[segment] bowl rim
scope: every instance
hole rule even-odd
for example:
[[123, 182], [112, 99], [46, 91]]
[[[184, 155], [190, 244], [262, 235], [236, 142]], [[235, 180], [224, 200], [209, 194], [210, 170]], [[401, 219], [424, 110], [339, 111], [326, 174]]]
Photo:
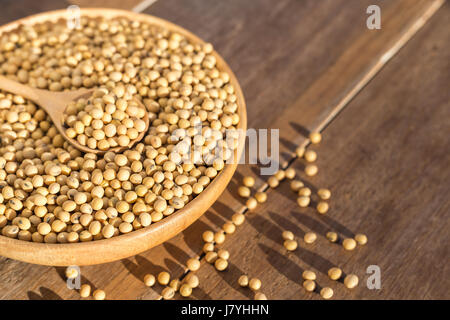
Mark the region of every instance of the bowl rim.
[[[238, 162], [227, 164], [203, 191], [183, 208], [157, 222], [153, 223], [149, 226], [141, 229], [107, 239], [96, 240], [87, 242], [49, 244], [32, 242], [9, 238], [0, 234], [0, 256], [36, 264], [54, 266], [83, 265], [90, 265], [111, 262], [138, 254], [162, 243], [173, 237], [185, 229], [203, 215], [212, 205], [226, 188], [236, 169]], [[164, 19], [150, 15], [126, 10], [105, 8], [80, 8], [82, 16], [114, 18], [123, 17], [164, 27], [181, 34], [193, 42], [205, 44], [203, 40], [184, 28]], [[68, 10], [62, 9], [39, 13], [22, 18], [0, 26], [0, 36], [17, 28], [24, 25], [31, 25], [48, 21], [53, 22], [64, 19]], [[240, 121], [237, 128], [246, 131], [247, 125], [246, 106], [242, 90], [236, 77], [224, 59], [214, 49], [212, 53], [216, 58], [219, 69], [224, 70], [230, 75], [230, 82], [234, 86], [237, 102]], [[238, 146], [234, 153], [235, 159], [240, 160], [245, 144], [245, 135], [240, 135]], [[155, 238], [149, 237], [155, 234]]]

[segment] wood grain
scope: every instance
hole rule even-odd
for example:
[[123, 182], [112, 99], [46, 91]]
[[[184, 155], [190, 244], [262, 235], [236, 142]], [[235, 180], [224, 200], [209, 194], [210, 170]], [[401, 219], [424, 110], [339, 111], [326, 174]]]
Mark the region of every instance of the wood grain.
[[[325, 130], [323, 144], [312, 147], [318, 152], [320, 173], [315, 178], [304, 178], [312, 188], [328, 187], [332, 190], [331, 209], [327, 215], [321, 216], [313, 208], [300, 209], [286, 182], [269, 195], [268, 203], [254, 213], [248, 215], [248, 222], [229, 238], [224, 247], [231, 252], [231, 269], [220, 274], [210, 266], [202, 267], [199, 275], [203, 292], [195, 293], [196, 298], [226, 299], [252, 297], [250, 291], [238, 288], [237, 279], [244, 272], [263, 281], [262, 291], [271, 299], [318, 299], [320, 295], [306, 293], [301, 286], [301, 272], [307, 268], [318, 272], [318, 285], [333, 287], [336, 299], [449, 299], [447, 274], [450, 270], [446, 262], [449, 258], [448, 233], [450, 226], [449, 178], [450, 144], [448, 137], [450, 130], [450, 97], [447, 87], [450, 80], [448, 30], [441, 26], [450, 18], [450, 9], [447, 4], [431, 21], [342, 112]], [[351, 237], [358, 232], [367, 234], [370, 242], [364, 247], [358, 247], [354, 252], [345, 252], [340, 245], [329, 243], [324, 236], [329, 229], [338, 232], [341, 238]], [[300, 239], [310, 230], [319, 234], [316, 244], [308, 245], [301, 241], [298, 251], [289, 253], [282, 247], [281, 230], [291, 230]], [[327, 270], [333, 266], [339, 266], [347, 273], [355, 273], [360, 277], [361, 285], [351, 292], [340, 283], [327, 279]], [[377, 264], [381, 269], [382, 290], [369, 290], [366, 286], [366, 267]], [[304, 165], [298, 160], [291, 165], [300, 171]]]
[[70, 3], [77, 5], [81, 7], [102, 8], [106, 8], [125, 9], [130, 10], [132, 9], [143, 1], [144, 0], [69, 0]]
[[2, 11], [0, 14], [0, 25], [34, 14], [41, 12], [60, 9], [66, 8], [71, 4], [65, 0], [41, 0], [37, 1], [33, 0], [23, 0], [19, 1], [15, 0], [3, 0], [1, 3], [2, 7]]
[[[155, 2], [146, 12], [175, 22], [213, 43], [235, 72], [243, 88], [249, 112], [249, 128], [281, 128], [281, 153], [288, 160], [295, 145], [304, 141], [304, 133], [317, 128], [349, 93], [367, 74], [373, 66], [436, 1], [346, 1], [342, 0], [305, 1], [283, 0], [275, 2], [267, 0], [214, 2], [203, 0], [188, 1], [167, 0]], [[224, 245], [232, 252], [230, 271], [219, 274], [212, 271], [209, 265], [203, 265], [200, 274], [202, 285], [193, 292], [195, 298], [240, 298], [253, 297], [248, 291], [236, 288], [234, 275], [254, 270], [259, 264], [264, 263], [274, 280], [260, 276], [261, 269], [252, 275], [263, 278], [263, 289], [270, 298], [299, 297], [299, 287], [287, 288], [291, 283], [297, 281], [300, 269], [318, 264], [323, 272], [332, 262], [341, 265], [350, 255], [336, 255], [335, 248], [324, 244], [318, 254], [308, 248], [297, 252], [306, 262], [298, 258], [292, 263], [280, 252], [278, 233], [280, 229], [289, 228], [300, 236], [308, 228], [300, 224], [306, 221], [312, 229], [324, 230], [330, 226], [348, 236], [355, 231], [368, 231], [358, 227], [361, 222], [357, 219], [352, 226], [342, 216], [324, 218], [324, 222], [318, 223], [301, 215], [301, 222], [289, 212], [293, 199], [286, 185], [270, 194], [268, 204], [259, 207], [254, 219], [248, 218], [247, 227], [229, 238]], [[189, 257], [198, 255], [202, 244], [199, 234], [207, 228], [217, 228], [237, 210], [242, 210], [242, 202], [235, 193], [242, 175], [256, 172], [252, 166], [241, 166], [227, 191], [204, 217], [186, 231], [164, 244], [133, 258], [100, 266], [82, 267], [82, 273], [85, 279], [106, 290], [109, 299], [152, 299], [158, 297], [161, 288], [148, 289], [141, 283], [145, 273], [155, 273], [162, 269], [169, 270], [175, 277], [185, 273], [184, 263]], [[51, 298], [78, 299], [79, 294], [66, 288], [59, 274], [63, 270], [31, 265], [0, 258], [0, 298]], [[365, 10], [369, 4], [380, 4], [383, 16], [383, 28], [377, 32], [365, 28]], [[336, 210], [345, 210], [336, 197]], [[356, 268], [345, 268], [346, 272], [354, 271], [361, 275]], [[252, 247], [254, 251], [242, 251], [244, 247]], [[258, 179], [257, 185], [261, 186], [265, 180]], [[326, 168], [321, 164], [321, 174]], [[338, 296], [351, 298], [356, 296]]]
[[[190, 29], [200, 30], [195, 32], [206, 40], [214, 43], [217, 49], [230, 63], [236, 73], [245, 93], [249, 112], [249, 127], [262, 128], [281, 128], [281, 140], [280, 153], [287, 160], [297, 145], [305, 141], [305, 133], [320, 126], [330, 115], [343, 107], [342, 100], [348, 102], [387, 61], [385, 53], [393, 54], [392, 48], [397, 46], [416, 23], [423, 20], [432, 3], [423, 1], [411, 6], [409, 1], [379, 3], [382, 8], [386, 23], [381, 31], [376, 33], [365, 28], [365, 15], [361, 15], [369, 3], [352, 2], [352, 10], [338, 11], [342, 3], [332, 2], [322, 2], [314, 7], [300, 7], [298, 2], [279, 2], [280, 8], [274, 8], [267, 4], [243, 6], [238, 11], [227, 5], [211, 5], [208, 10], [202, 10], [207, 4], [201, 1], [194, 1], [192, 5], [179, 13], [172, 9], [177, 7], [173, 1], [155, 3], [148, 11], [161, 16], [166, 13], [168, 18]], [[238, 169], [235, 181], [224, 195], [203, 218], [188, 230], [189, 233], [201, 234], [207, 228], [218, 229], [234, 212], [243, 210], [242, 201], [236, 197], [237, 186], [242, 176], [259, 172], [254, 167], [245, 166]], [[310, 43], [315, 53], [292, 55], [292, 47], [307, 47]], [[247, 18], [250, 14], [267, 17], [263, 25]], [[323, 26], [320, 34], [310, 32], [318, 19]], [[332, 21], [329, 15], [324, 17], [320, 15], [326, 11], [340, 12]], [[185, 14], [192, 16], [202, 14], [201, 18], [181, 22]], [[302, 22], [308, 25], [306, 32], [294, 31], [296, 23], [300, 30]], [[202, 244], [198, 236], [198, 241], [189, 243], [199, 252]], [[214, 24], [219, 24], [219, 34], [212, 34]], [[271, 76], [254, 81], [255, 77], [262, 74]], [[300, 115], [302, 119], [301, 123], [293, 123], [292, 119], [296, 119]], [[263, 71], [272, 68], [280, 72], [267, 73]], [[216, 42], [218, 38], [226, 38], [226, 43]], [[257, 179], [257, 187], [262, 185], [264, 179]], [[276, 50], [266, 50], [269, 42]], [[286, 35], [287, 42], [280, 38], [280, 34]], [[400, 16], [396, 14], [399, 10], [406, 14]], [[280, 28], [280, 19], [285, 22]], [[217, 17], [225, 17], [217, 22]], [[383, 64], [378, 63], [383, 58]]]

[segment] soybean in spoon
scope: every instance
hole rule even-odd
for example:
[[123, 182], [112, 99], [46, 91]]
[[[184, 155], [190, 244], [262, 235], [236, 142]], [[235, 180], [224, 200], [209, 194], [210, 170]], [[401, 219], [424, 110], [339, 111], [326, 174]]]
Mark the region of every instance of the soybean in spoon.
[[137, 99], [121, 99], [102, 89], [82, 89], [74, 91], [55, 92], [33, 88], [0, 75], [0, 89], [22, 96], [32, 101], [45, 110], [64, 139], [81, 151], [98, 154], [102, 154], [108, 151], [119, 152], [131, 147], [143, 138], [149, 127], [149, 118], [144, 105]]

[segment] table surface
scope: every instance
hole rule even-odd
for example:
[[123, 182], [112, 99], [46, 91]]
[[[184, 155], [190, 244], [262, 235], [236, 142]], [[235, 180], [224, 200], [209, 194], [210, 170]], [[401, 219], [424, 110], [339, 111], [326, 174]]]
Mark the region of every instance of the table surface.
[[[136, 0], [10, 1], [4, 2], [0, 20], [2, 24], [41, 11], [64, 8], [71, 4], [94, 7], [104, 6], [137, 10], [169, 20], [184, 27], [210, 42], [228, 62], [241, 84], [248, 107], [248, 128], [280, 128], [280, 146], [281, 164], [295, 168], [301, 179], [314, 190], [323, 186], [331, 189], [330, 212], [321, 216], [312, 208], [299, 208], [287, 182], [283, 181], [278, 188], [268, 190], [268, 201], [249, 213], [236, 191], [244, 175], [256, 177], [256, 188], [266, 189], [267, 176], [261, 176], [258, 166], [241, 165], [226, 191], [206, 214], [185, 231], [169, 241], [135, 257], [103, 265], [81, 267], [82, 282], [105, 290], [109, 299], [160, 299], [162, 286], [147, 288], [143, 283], [143, 275], [168, 270], [174, 278], [184, 278], [188, 272], [185, 266], [187, 258], [201, 256], [201, 268], [196, 272], [201, 285], [193, 291], [192, 299], [253, 299], [253, 292], [238, 286], [237, 279], [242, 273], [262, 280], [262, 291], [270, 299], [320, 299], [318, 292], [308, 293], [302, 288], [301, 272], [306, 269], [316, 270], [318, 288], [328, 286], [335, 290], [335, 299], [449, 299], [450, 168], [450, 101], [448, 86], [450, 82], [450, 5], [443, 0], [283, 0], [225, 1], [189, 0], [140, 1]], [[64, 268], [32, 265], [0, 257], [0, 299], [81, 299], [78, 292], [67, 288], [64, 278]], [[246, 212], [246, 221], [220, 246], [230, 251], [229, 269], [220, 273], [203, 260], [201, 233], [206, 230], [218, 230], [236, 212]], [[318, 152], [318, 176], [308, 177], [303, 175], [304, 164], [293, 155], [295, 147], [309, 144], [307, 136], [310, 131], [322, 131], [323, 143], [308, 147]], [[337, 231], [341, 239], [363, 233], [368, 235], [368, 244], [347, 253], [340, 244], [329, 243], [325, 237], [326, 231]], [[300, 240], [307, 231], [315, 231], [319, 237], [313, 245], [300, 241], [297, 251], [288, 252], [283, 248], [281, 234], [282, 230], [291, 230]], [[338, 265], [344, 272], [358, 274], [361, 283], [355, 290], [346, 289], [342, 282], [328, 280], [327, 270]], [[370, 30], [366, 27], [367, 7], [372, 4], [380, 5], [382, 21], [381, 30]], [[371, 265], [379, 266], [381, 273], [381, 289], [369, 289], [367, 268]]]

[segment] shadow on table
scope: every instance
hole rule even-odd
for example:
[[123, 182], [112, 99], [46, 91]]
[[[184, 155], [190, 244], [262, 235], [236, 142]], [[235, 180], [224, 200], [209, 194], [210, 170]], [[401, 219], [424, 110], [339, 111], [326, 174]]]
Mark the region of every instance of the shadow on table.
[[245, 274], [243, 271], [234, 264], [232, 262], [228, 261], [228, 267], [225, 271], [219, 272], [218, 273], [228, 286], [235, 290], [235, 291], [239, 292], [247, 297], [248, 298], [253, 300], [254, 296], [253, 292], [249, 288], [245, 288], [241, 287], [238, 283], [238, 279], [241, 275]]
[[292, 191], [292, 190], [290, 187], [290, 181], [284, 182], [283, 180], [278, 187], [274, 189], [271, 189], [271, 192], [274, 192], [284, 198], [288, 201], [291, 201], [296, 203], [296, 201], [298, 197], [297, 193]]
[[275, 212], [271, 211], [269, 211], [269, 216], [273, 217], [276, 222], [281, 228], [280, 230], [283, 230], [279, 233], [279, 237], [280, 241], [282, 239], [281, 235], [282, 231], [287, 230], [293, 232], [296, 237], [300, 237], [303, 238], [306, 232], [298, 225], [292, 222], [288, 219]]
[[341, 240], [342, 236], [353, 238], [356, 234], [326, 214], [322, 214], [314, 213], [317, 219], [315, 219], [308, 215], [294, 210], [290, 214], [301, 223], [305, 225], [310, 229], [320, 234], [325, 236], [328, 231], [334, 231], [339, 233], [339, 238], [337, 244], [341, 243], [342, 239]]
[[32, 291], [28, 291], [27, 294], [29, 300], [63, 300], [60, 296], [51, 290], [45, 287], [40, 287], [39, 289], [39, 293], [34, 292]]
[[144, 257], [140, 255], [135, 256], [136, 263], [135, 263], [129, 259], [124, 259], [120, 261], [128, 271], [136, 278], [143, 283], [144, 276], [147, 274], [151, 274], [156, 275], [163, 271], [167, 271], [166, 269], [160, 266], [154, 264]]
[[[283, 275], [290, 280], [301, 285], [303, 284], [302, 274], [305, 270], [299, 266], [289, 258], [275, 250], [265, 245], [260, 243], [259, 246], [262, 251], [266, 254], [267, 260], [279, 273]], [[315, 293], [319, 294], [322, 288], [317, 282], [314, 292]]]
[[163, 246], [170, 255], [177, 261], [182, 265], [186, 264], [186, 262], [190, 257], [187, 253], [175, 245], [169, 242], [166, 242], [162, 244]]
[[[298, 211], [296, 210], [291, 210], [291, 215], [300, 223], [304, 225], [309, 229], [321, 235], [325, 236], [328, 231], [332, 230], [327, 226], [319, 221], [311, 217], [312, 216]], [[318, 213], [314, 213], [314, 215], [318, 215]]]
[[290, 120], [289, 125], [300, 134], [306, 138], [308, 138], [310, 133], [310, 129], [309, 131], [307, 128], [300, 124], [291, 121]]
[[296, 148], [297, 148], [297, 144], [296, 144], [289, 140], [283, 137], [280, 137], [280, 141], [282, 145], [284, 145], [289, 151], [294, 152], [295, 152]]
[[[261, 216], [253, 216], [248, 219], [249, 223], [264, 236], [268, 238], [278, 245], [282, 246], [283, 241], [282, 237], [282, 233], [285, 229], [284, 226], [289, 226], [296, 237], [301, 231], [303, 235], [305, 233], [301, 228], [290, 222], [286, 224], [287, 219], [283, 218], [279, 224], [276, 220], [277, 224]], [[292, 252], [291, 254], [298, 256], [300, 260], [316, 269], [323, 274], [327, 274], [329, 269], [335, 266], [330, 261], [315, 253], [303, 248], [299, 245], [296, 251]], [[301, 280], [301, 273], [296, 275], [296, 280], [291, 279], [289, 275], [285, 275], [292, 280], [298, 282]], [[278, 220], [281, 216], [273, 212], [270, 212], [271, 215], [276, 215]], [[269, 225], [269, 229], [265, 228], [265, 226]], [[285, 257], [291, 263], [296, 264]], [[280, 272], [284, 274], [282, 269]], [[270, 255], [268, 255], [269, 259]]]
[[212, 299], [210, 295], [204, 291], [201, 287], [197, 287], [192, 290], [192, 293], [190, 297], [182, 297], [182, 299], [195, 300], [195, 299], [202, 300], [210, 300]]
[[[229, 221], [231, 220], [232, 216], [235, 212], [234, 210], [233, 210], [228, 206], [220, 201], [216, 201], [212, 207], [213, 210], [224, 219], [224, 222]], [[221, 227], [223, 225], [218, 225], [218, 227]]]
[[[218, 229], [228, 220], [218, 214], [217, 215], [217, 211], [213, 211], [214, 207], [211, 207], [210, 209], [205, 212], [204, 217], [205, 218], [211, 222], [214, 227], [215, 225], [216, 229]], [[214, 230], [214, 228], [209, 227], [209, 229], [212, 229]], [[199, 237], [201, 238], [201, 233]], [[209, 230], [208, 229], [204, 229], [207, 230]], [[203, 229], [202, 233], [204, 231]]]
[[[203, 244], [203, 241], [201, 235], [204, 231], [212, 229], [211, 226], [199, 219], [186, 229], [182, 231], [183, 237], [184, 240], [188, 247], [189, 247], [195, 252], [200, 252], [202, 248]], [[194, 233], [193, 230], [198, 230]], [[210, 213], [206, 212], [205, 215]]]
[[239, 196], [238, 191], [239, 186], [242, 185], [243, 175], [237, 170], [236, 170], [232, 178], [227, 186], [225, 191], [223, 192], [228, 192], [233, 198], [243, 205], [244, 205], [245, 202], [243, 198]]
[[[186, 263], [186, 261], [184, 262], [179, 263], [171, 259], [165, 258], [164, 261], [164, 263], [169, 271], [169, 272], [171, 275], [171, 280], [173, 276], [175, 279], [175, 275], [180, 275], [184, 273], [185, 271], [184, 267], [183, 267]], [[176, 276], [176, 278], [179, 278], [179, 276]]]
[[[67, 278], [65, 274], [66, 267], [54, 267], [58, 275], [63, 281], [65, 284], [67, 280]], [[91, 289], [91, 292], [95, 291], [97, 288], [93, 283], [82, 274], [81, 275], [81, 285], [86, 284], [90, 285]], [[75, 290], [78, 292], [79, 292], [79, 290]]]

